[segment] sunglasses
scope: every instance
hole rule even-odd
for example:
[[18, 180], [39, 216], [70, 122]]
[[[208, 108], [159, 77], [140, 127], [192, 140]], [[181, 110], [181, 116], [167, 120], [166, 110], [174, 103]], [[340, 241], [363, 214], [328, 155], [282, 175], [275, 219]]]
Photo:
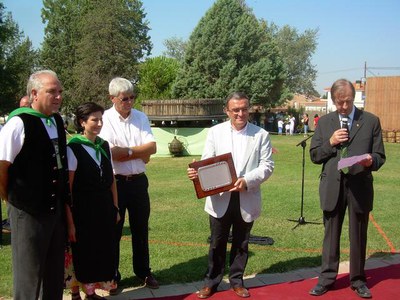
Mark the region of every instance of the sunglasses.
[[135, 95], [134, 97], [133, 95], [129, 97], [123, 97], [125, 98], [116, 97], [122, 102], [133, 101], [135, 99]]

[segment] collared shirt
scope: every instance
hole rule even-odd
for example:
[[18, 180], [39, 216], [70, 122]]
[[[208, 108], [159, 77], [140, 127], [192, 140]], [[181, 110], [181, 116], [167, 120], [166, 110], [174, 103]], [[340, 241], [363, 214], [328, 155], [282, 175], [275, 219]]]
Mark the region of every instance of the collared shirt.
[[[130, 147], [139, 146], [151, 142], [155, 142], [155, 139], [152, 133], [148, 117], [142, 112], [132, 108], [129, 116], [125, 119], [117, 112], [114, 106], [104, 112], [103, 119], [103, 127], [99, 136], [108, 141], [111, 148], [115, 146], [122, 147]], [[113, 160], [114, 174], [127, 175], [138, 174], [146, 171], [145, 163], [140, 159], [135, 159], [124, 162], [114, 161]]]
[[[0, 148], [0, 160], [4, 160], [13, 163], [16, 157], [22, 149], [24, 143], [25, 137], [25, 133], [24, 124], [22, 120], [19, 116], [16, 116], [7, 121], [1, 131], [0, 138], [0, 145], [2, 145]], [[46, 120], [41, 118], [43, 125], [52, 141], [58, 138], [57, 127], [55, 126], [50, 126], [46, 125]], [[57, 154], [59, 149], [55, 149]]]
[[248, 125], [246, 123], [246, 126], [242, 129], [238, 131], [232, 127], [231, 126], [232, 147], [232, 155], [237, 175], [238, 177], [243, 165], [242, 167], [243, 162], [243, 158], [245, 154], [246, 146], [246, 139], [247, 129]]

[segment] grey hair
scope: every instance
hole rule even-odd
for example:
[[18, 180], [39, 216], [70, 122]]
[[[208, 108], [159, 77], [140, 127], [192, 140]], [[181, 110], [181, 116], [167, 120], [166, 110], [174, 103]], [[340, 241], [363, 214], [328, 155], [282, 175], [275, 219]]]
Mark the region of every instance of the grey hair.
[[52, 76], [58, 80], [59, 80], [57, 75], [54, 71], [50, 70], [40, 70], [36, 72], [32, 74], [31, 74], [28, 80], [27, 87], [27, 94], [29, 98], [29, 102], [32, 103], [33, 100], [32, 97], [31, 93], [33, 89], [38, 90], [40, 90], [43, 86], [42, 80], [41, 79], [41, 75], [45, 74], [48, 75]]
[[120, 77], [115, 77], [117, 78], [112, 79], [109, 85], [109, 94], [112, 96], [116, 97], [121, 93], [132, 93], [133, 95], [134, 89], [133, 83], [128, 80], [124, 78]]
[[229, 103], [229, 101], [233, 99], [236, 100], [240, 100], [245, 99], [250, 103], [248, 96], [243, 92], [233, 92], [226, 98], [225, 107], [228, 107]]

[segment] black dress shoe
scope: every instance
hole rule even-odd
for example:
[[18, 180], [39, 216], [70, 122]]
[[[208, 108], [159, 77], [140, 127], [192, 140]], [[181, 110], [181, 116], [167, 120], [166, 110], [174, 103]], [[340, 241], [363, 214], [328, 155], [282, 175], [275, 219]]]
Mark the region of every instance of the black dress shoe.
[[110, 296], [114, 296], [120, 294], [122, 291], [122, 289], [118, 287], [114, 288], [109, 290], [109, 294]]
[[309, 292], [310, 295], [316, 296], [320, 296], [326, 293], [329, 289], [328, 287], [324, 286], [320, 285], [322, 284], [318, 284], [314, 286]]
[[145, 278], [144, 281], [145, 286], [152, 289], [158, 289], [159, 287], [159, 285], [157, 281], [151, 273], [150, 275]]
[[371, 292], [365, 284], [364, 284], [359, 287], [352, 287], [352, 289], [356, 292], [359, 297], [364, 298], [372, 298]]

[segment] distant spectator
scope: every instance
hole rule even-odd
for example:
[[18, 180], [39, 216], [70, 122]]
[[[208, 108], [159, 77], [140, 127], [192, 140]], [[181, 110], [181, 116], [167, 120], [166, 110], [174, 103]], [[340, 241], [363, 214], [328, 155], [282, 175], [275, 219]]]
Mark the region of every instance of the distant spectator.
[[308, 134], [309, 122], [309, 118], [307, 113], [304, 113], [301, 121], [303, 124], [304, 132], [304, 136], [307, 136]]
[[319, 119], [320, 118], [318, 114], [315, 114], [314, 117], [314, 122], [313, 120], [314, 127], [314, 131], [316, 129]]
[[293, 135], [294, 134], [295, 126], [295, 117], [291, 115], [290, 116], [289, 121], [290, 129], [289, 127], [290, 133], [290, 135]]
[[290, 134], [290, 123], [285, 123], [285, 134], [288, 135]]
[[264, 122], [265, 126], [265, 129], [269, 132], [273, 131], [273, 125], [275, 118], [274, 119], [274, 114], [268, 109], [267, 113], [265, 114], [265, 118]]
[[284, 122], [283, 121], [282, 119], [278, 119], [277, 125], [278, 127], [278, 134], [281, 135], [282, 135]]
[[261, 115], [259, 111], [257, 110], [259, 109], [256, 109], [253, 116], [254, 120], [254, 124], [258, 126], [260, 126], [260, 121]]
[[26, 96], [28, 95], [24, 96], [21, 98], [19, 103], [19, 107], [30, 107], [31, 104], [28, 96]]

